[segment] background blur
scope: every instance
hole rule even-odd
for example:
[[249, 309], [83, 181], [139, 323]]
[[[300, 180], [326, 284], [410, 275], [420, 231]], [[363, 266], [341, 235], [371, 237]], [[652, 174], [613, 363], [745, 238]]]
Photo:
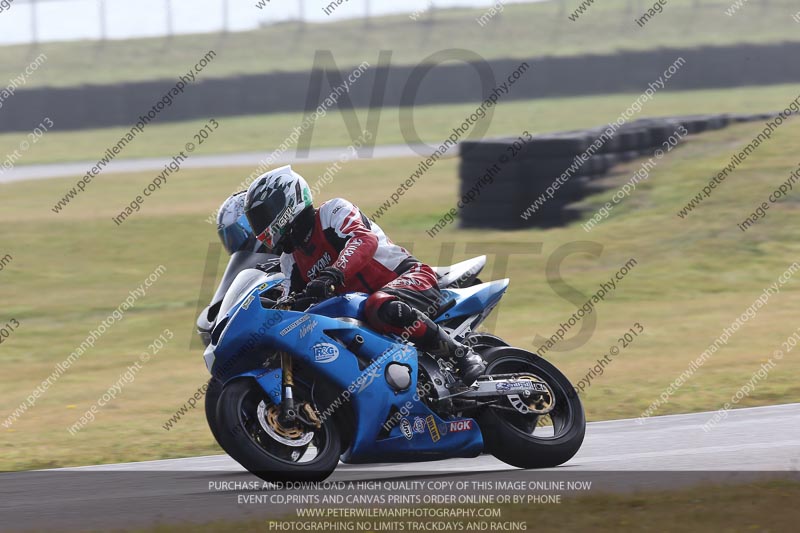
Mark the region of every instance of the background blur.
[[[0, 3], [0, 391], [0, 470], [17, 470], [219, 453], [200, 409], [185, 404], [208, 378], [195, 338], [194, 319], [210, 297], [227, 260], [216, 239], [213, 215], [224, 199], [266, 169], [290, 162], [315, 187], [317, 202], [342, 195], [378, 219], [385, 232], [427, 263], [442, 264], [485, 253], [490, 259], [483, 279], [511, 278], [510, 290], [488, 327], [514, 345], [536, 351], [589, 297], [635, 259], [615, 288], [547, 354], [577, 384], [637, 322], [645, 330], [581, 392], [590, 421], [719, 409], [779, 350], [786, 354], [736, 407], [798, 402], [796, 343], [798, 291], [792, 265], [800, 259], [795, 185], [799, 123], [787, 118], [691, 210], [685, 206], [800, 95], [800, 6], [790, 1], [669, 0], [657, 10], [649, 0], [495, 2], [461, 0], [426, 2], [274, 0], [236, 1], [8, 0]], [[525, 220], [523, 210], [569, 165], [575, 147], [621, 117], [629, 124], [648, 117], [671, 117], [695, 130], [669, 147], [644, 176], [639, 172], [657, 146], [629, 134], [631, 145], [597, 169], [574, 177], [575, 188], [549, 197], [546, 216]], [[473, 122], [457, 142], [504, 138], [523, 142], [536, 135], [574, 131], [513, 162], [472, 204], [479, 217], [441, 222], [458, 203], [475, 171], [456, 149], [425, 172], [401, 197], [396, 189], [494, 93], [497, 101]], [[661, 403], [663, 392], [738, 319], [736, 330]], [[584, 225], [639, 173], [634, 187], [589, 231]], [[772, 284], [776, 290], [749, 316], [746, 312]], [[770, 194], [788, 181], [793, 187], [772, 204]], [[763, 201], [769, 209], [753, 216]], [[738, 225], [753, 217], [745, 232]]]

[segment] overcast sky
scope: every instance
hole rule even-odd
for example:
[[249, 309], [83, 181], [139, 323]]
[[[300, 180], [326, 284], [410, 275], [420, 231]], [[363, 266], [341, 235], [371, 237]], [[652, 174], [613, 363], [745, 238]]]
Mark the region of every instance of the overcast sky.
[[[470, 6], [490, 8], [501, 0], [344, 0], [330, 16], [323, 13], [323, 7], [336, 0], [270, 0], [262, 10], [256, 7], [257, 0], [228, 0], [228, 24], [232, 32], [257, 28], [259, 24], [298, 18], [300, 6], [304, 4], [304, 19], [319, 22], [365, 16], [368, 2], [372, 14], [409, 13], [429, 7], [432, 1], [438, 7]], [[105, 0], [108, 37], [116, 39], [164, 35], [168, 26], [166, 5], [171, 4], [174, 33], [192, 33], [215, 32], [222, 29], [224, 0]], [[100, 0], [37, 0], [38, 35], [41, 41], [95, 39], [100, 37]], [[0, 13], [0, 44], [25, 43], [30, 42], [32, 33], [32, 0], [10, 0], [12, 5]], [[532, 0], [505, 0], [503, 4], [528, 2]]]

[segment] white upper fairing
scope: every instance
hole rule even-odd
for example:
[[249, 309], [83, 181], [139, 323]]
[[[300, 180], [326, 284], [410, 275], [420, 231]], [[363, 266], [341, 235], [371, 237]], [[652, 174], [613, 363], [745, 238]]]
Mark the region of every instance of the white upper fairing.
[[432, 267], [439, 278], [439, 288], [445, 288], [451, 286], [460, 280], [464, 280], [468, 278], [476, 276], [482, 271], [485, 266], [487, 257], [484, 255], [463, 261], [447, 267]]

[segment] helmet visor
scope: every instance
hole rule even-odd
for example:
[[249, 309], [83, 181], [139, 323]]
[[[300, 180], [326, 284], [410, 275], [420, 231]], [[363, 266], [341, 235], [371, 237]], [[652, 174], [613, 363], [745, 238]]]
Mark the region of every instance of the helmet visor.
[[281, 191], [275, 191], [264, 200], [258, 203], [254, 203], [246, 212], [247, 218], [254, 233], [259, 240], [264, 243], [267, 248], [273, 248], [276, 243], [272, 241], [278, 236], [270, 234], [276, 230], [280, 231], [280, 228], [271, 228], [286, 209], [287, 205], [286, 197]]
[[246, 217], [243, 214], [234, 224], [224, 225], [220, 225], [218, 231], [219, 237], [229, 255], [247, 248], [252, 248], [255, 242]]
[[237, 224], [233, 226], [223, 227], [218, 230], [220, 239], [228, 253], [232, 254], [242, 248], [248, 238]]

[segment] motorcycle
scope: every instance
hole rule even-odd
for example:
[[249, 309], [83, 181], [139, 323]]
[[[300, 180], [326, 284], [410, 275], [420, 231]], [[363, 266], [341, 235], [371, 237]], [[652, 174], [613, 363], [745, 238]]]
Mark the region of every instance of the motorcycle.
[[443, 297], [437, 316], [432, 318], [457, 340], [471, 345], [487, 362], [486, 372], [467, 388], [457, 377], [451, 363], [418, 351], [401, 336], [377, 334], [364, 323], [363, 310], [367, 294], [351, 293], [320, 301], [303, 301], [301, 295], [279, 300], [282, 277], [275, 264], [250, 269], [252, 258], [229, 267], [217, 295], [213, 316], [207, 312], [203, 323], [208, 343], [203, 357], [212, 376], [206, 396], [206, 413], [212, 433], [225, 451], [249, 471], [268, 481], [319, 481], [329, 477], [339, 463], [412, 462], [476, 456], [485, 451], [510, 465], [522, 468], [550, 468], [568, 461], [580, 449], [585, 433], [585, 416], [581, 402], [569, 380], [552, 364], [531, 352], [507, 345], [501, 338], [476, 330], [501, 300], [509, 285], [508, 279], [483, 283], [477, 277], [486, 261], [483, 256], [438, 270]]
[[[229, 261], [221, 280], [210, 303], [200, 314], [196, 322], [197, 332], [206, 348], [211, 342], [211, 333], [216, 323], [225, 296], [229, 291], [238, 275], [245, 271], [249, 271], [247, 279], [261, 276], [259, 272], [280, 275], [280, 265], [278, 256], [260, 251], [254, 251], [251, 247], [243, 246], [231, 254]], [[486, 256], [479, 256], [468, 260], [460, 262], [448, 267], [432, 267], [437, 276], [440, 289], [468, 286], [481, 282], [477, 277], [486, 265]], [[212, 376], [207, 383], [204, 403], [206, 419], [213, 436], [219, 445], [225, 449], [218, 436], [216, 417], [216, 407], [222, 384], [222, 375], [220, 369], [211, 372]], [[281, 291], [276, 285], [271, 295], [276, 301]], [[239, 286], [247, 283], [240, 280]], [[238, 290], [234, 288], [234, 293]]]

